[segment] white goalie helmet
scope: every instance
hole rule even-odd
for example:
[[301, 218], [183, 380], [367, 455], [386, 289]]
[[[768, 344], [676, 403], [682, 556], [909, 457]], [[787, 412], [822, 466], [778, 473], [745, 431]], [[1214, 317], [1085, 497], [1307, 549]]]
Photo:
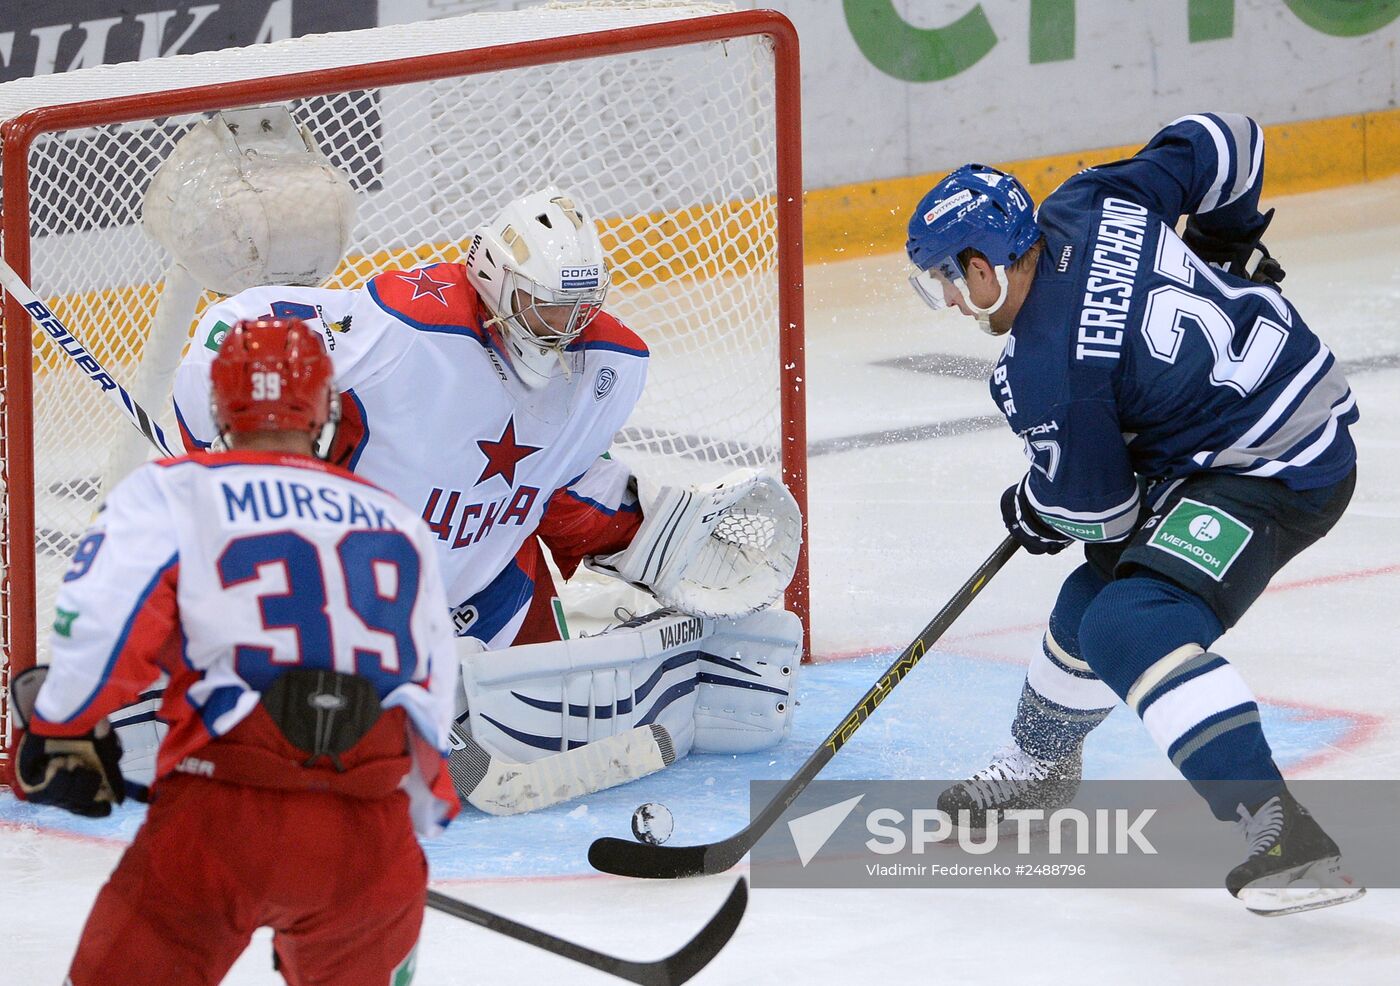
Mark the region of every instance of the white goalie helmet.
[[595, 223], [570, 197], [552, 185], [511, 201], [494, 221], [476, 230], [466, 258], [467, 277], [499, 326], [515, 372], [528, 387], [539, 388], [553, 376], [556, 364], [568, 371], [562, 353], [600, 311], [609, 286], [609, 274]]

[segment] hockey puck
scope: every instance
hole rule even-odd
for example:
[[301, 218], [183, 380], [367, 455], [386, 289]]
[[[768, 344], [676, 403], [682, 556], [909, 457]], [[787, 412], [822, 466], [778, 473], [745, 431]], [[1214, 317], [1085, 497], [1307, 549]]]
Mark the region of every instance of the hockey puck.
[[638, 807], [634, 812], [632, 819], [632, 829], [634, 836], [638, 841], [649, 844], [658, 845], [665, 843], [673, 833], [674, 821], [672, 814], [666, 806], [658, 803], [647, 803]]

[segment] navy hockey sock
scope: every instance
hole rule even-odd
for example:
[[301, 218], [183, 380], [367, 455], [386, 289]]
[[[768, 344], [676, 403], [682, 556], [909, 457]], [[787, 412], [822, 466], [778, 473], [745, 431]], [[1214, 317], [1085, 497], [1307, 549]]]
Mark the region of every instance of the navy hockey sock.
[[1054, 761], [1076, 753], [1090, 732], [1106, 718], [1118, 702], [1115, 693], [1096, 676], [1081, 656], [1078, 630], [1085, 610], [1106, 584], [1087, 564], [1079, 567], [1063, 583], [1043, 639], [1041, 654], [1032, 659], [1011, 731], [1020, 749], [1036, 757]]
[[1261, 727], [1257, 703], [1241, 676], [1224, 658], [1205, 649], [1224, 632], [1219, 620], [1199, 598], [1177, 585], [1148, 575], [1118, 580], [1105, 587], [1087, 609], [1080, 628], [1080, 643], [1085, 660], [1143, 721], [1153, 738], [1221, 820], [1234, 820], [1239, 803], [1251, 808], [1283, 789], [1282, 780]]

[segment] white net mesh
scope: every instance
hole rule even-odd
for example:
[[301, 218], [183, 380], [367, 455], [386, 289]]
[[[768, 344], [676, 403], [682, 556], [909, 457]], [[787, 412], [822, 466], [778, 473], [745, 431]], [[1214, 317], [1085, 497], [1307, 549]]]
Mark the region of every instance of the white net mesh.
[[[735, 466], [781, 467], [776, 249], [776, 141], [772, 52], [762, 36], [733, 39], [289, 100], [287, 106], [333, 163], [350, 177], [358, 197], [358, 221], [349, 255], [326, 286], [354, 287], [379, 270], [440, 260], [461, 261], [472, 229], [521, 193], [553, 182], [569, 191], [600, 220], [614, 275], [607, 308], [645, 338], [653, 354], [648, 390], [617, 442], [616, 453], [666, 483], [714, 480]], [[154, 170], [200, 115], [164, 115], [154, 99], [147, 120], [42, 134], [28, 151], [33, 288], [118, 380], [129, 382], [141, 362], [169, 259], [140, 226], [140, 205]], [[41, 645], [59, 578], [96, 505], [110, 450], [130, 427], [72, 364], [36, 336], [33, 381], [37, 597]], [[447, 26], [468, 36], [470, 17], [430, 25], [438, 49]], [[168, 436], [176, 435], [165, 391], [157, 408]], [[387, 58], [374, 46], [340, 45], [342, 65], [356, 49]], [[77, 82], [56, 101], [82, 97], [87, 91]], [[184, 69], [174, 84], [192, 84]], [[227, 59], [255, 51], [217, 53]]]

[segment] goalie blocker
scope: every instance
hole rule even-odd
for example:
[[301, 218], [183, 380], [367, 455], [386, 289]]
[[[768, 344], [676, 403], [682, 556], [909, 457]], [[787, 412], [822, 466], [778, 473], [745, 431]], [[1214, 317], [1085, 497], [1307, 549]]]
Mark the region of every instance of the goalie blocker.
[[798, 617], [781, 609], [767, 609], [735, 619], [698, 617], [661, 609], [592, 637], [484, 651], [472, 637], [459, 640], [464, 694], [459, 696], [458, 723], [469, 724], [465, 758], [454, 756], [459, 793], [477, 807], [498, 815], [531, 810], [643, 776], [692, 751], [732, 754], [753, 752], [777, 745], [791, 731], [793, 687], [801, 657], [802, 633]]

